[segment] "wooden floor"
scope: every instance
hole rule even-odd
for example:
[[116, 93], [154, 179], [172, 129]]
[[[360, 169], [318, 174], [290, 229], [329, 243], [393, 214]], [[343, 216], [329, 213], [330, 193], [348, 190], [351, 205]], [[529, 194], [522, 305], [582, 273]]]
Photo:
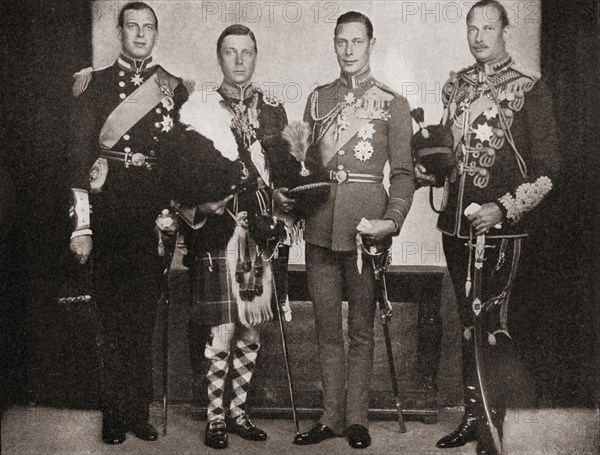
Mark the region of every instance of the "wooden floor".
[[[193, 420], [187, 406], [171, 407], [168, 435], [155, 442], [144, 442], [129, 434], [124, 444], [117, 446], [107, 446], [100, 441], [101, 414], [96, 411], [80, 411], [30, 407], [15, 407], [8, 410], [2, 418], [2, 455], [189, 455], [214, 453], [254, 455], [277, 454], [297, 455], [326, 453], [332, 455], [355, 453], [343, 438], [332, 439], [314, 446], [293, 446], [292, 441], [296, 431], [291, 420], [256, 420], [257, 424], [268, 432], [269, 438], [264, 442], [248, 442], [232, 434], [228, 449], [217, 451], [204, 447], [203, 440], [205, 422]], [[599, 453], [598, 436], [599, 432], [598, 411], [593, 409], [559, 408], [534, 410], [509, 410], [506, 418], [504, 448], [507, 455], [543, 455], [562, 454], [595, 455]], [[392, 454], [415, 455], [435, 454], [458, 455], [475, 453], [475, 443], [470, 443], [460, 448], [441, 450], [435, 448], [435, 441], [455, 428], [461, 417], [460, 409], [443, 409], [438, 424], [428, 425], [418, 422], [407, 422], [407, 434], [399, 434], [397, 424], [392, 421], [376, 421], [369, 423], [373, 444], [363, 452], [369, 454]], [[160, 408], [153, 407], [152, 420], [158, 427], [161, 423]], [[310, 428], [312, 421], [301, 421], [301, 431]]]

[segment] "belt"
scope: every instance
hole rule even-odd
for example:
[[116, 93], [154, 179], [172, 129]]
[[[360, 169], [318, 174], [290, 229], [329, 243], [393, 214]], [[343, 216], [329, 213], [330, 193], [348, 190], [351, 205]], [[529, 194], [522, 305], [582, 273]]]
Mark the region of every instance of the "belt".
[[104, 149], [101, 153], [102, 157], [108, 160], [116, 161], [124, 163], [125, 168], [129, 168], [130, 166], [139, 167], [146, 167], [149, 171], [156, 165], [158, 161], [156, 157], [148, 156], [139, 152], [134, 153], [130, 152], [122, 152]]
[[365, 174], [349, 172], [344, 170], [331, 170], [329, 177], [331, 181], [335, 181], [339, 184], [348, 183], [381, 183], [383, 180], [383, 175]]

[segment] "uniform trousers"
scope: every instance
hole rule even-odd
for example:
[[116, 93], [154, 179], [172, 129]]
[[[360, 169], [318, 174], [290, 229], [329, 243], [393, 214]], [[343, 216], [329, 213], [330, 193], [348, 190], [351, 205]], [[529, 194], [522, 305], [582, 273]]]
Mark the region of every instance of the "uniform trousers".
[[94, 205], [93, 214], [94, 230], [93, 241], [94, 293], [100, 314], [103, 343], [100, 354], [103, 365], [102, 374], [101, 406], [104, 418], [109, 424], [129, 426], [147, 422], [149, 415], [149, 406], [153, 398], [152, 363], [153, 334], [156, 320], [157, 303], [160, 296], [161, 262], [157, 252], [157, 235], [154, 229], [154, 223], [158, 210], [154, 208], [130, 208], [105, 206], [100, 202]]
[[[356, 252], [338, 252], [322, 247], [306, 243], [306, 267], [309, 291], [313, 301], [316, 330], [323, 388], [323, 414], [321, 422], [340, 434], [346, 426], [354, 424], [367, 425], [371, 376], [373, 366], [375, 298], [375, 283], [371, 261], [364, 261], [362, 273], [358, 273]], [[347, 357], [345, 352], [342, 328], [342, 301], [345, 288], [348, 301], [348, 334], [349, 344]]]
[[[507, 311], [513, 283], [518, 270], [522, 241], [521, 237], [506, 239], [486, 239], [485, 259], [482, 270], [482, 283], [481, 287], [483, 308], [481, 313], [483, 328], [483, 369], [487, 388], [486, 395], [499, 425], [503, 420], [511, 388], [511, 379], [515, 374], [514, 368], [515, 364], [512, 349], [513, 343], [508, 331]], [[454, 288], [460, 320], [463, 327], [462, 346], [462, 367], [465, 405], [466, 413], [481, 418], [483, 414], [474, 358], [472, 301], [473, 289], [467, 297], [465, 285], [468, 279], [468, 269], [471, 268], [471, 280], [473, 277], [474, 259], [469, 263], [469, 254], [474, 254], [467, 246], [469, 240], [443, 235], [443, 243], [448, 269]]]

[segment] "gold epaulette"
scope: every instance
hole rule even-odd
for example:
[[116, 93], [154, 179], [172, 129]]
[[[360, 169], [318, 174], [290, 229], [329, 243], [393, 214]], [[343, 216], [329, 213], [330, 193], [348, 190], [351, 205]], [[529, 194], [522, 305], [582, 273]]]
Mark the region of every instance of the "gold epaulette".
[[72, 88], [72, 92], [75, 97], [80, 96], [87, 88], [92, 78], [93, 67], [89, 67], [81, 70], [73, 75], [74, 83]]

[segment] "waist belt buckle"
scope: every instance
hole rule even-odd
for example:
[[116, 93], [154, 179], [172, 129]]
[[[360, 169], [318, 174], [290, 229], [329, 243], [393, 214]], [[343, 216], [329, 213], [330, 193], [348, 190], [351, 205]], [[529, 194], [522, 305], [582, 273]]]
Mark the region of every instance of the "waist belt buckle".
[[344, 170], [335, 170], [337, 171], [332, 170], [331, 172], [330, 170], [330, 178], [335, 181], [340, 185], [347, 181], [349, 177], [348, 172]]
[[131, 157], [131, 162], [134, 166], [139, 167], [143, 166], [146, 162], [146, 157], [144, 154], [137, 152], [138, 153], [134, 153]]

